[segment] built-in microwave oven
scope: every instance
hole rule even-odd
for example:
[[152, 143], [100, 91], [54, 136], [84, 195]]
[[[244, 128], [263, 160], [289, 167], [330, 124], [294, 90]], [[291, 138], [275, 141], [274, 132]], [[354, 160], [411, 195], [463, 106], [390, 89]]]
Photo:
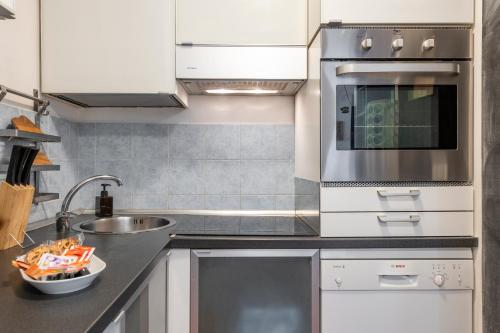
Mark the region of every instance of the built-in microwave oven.
[[472, 75], [472, 35], [470, 29], [450, 27], [436, 28], [343, 28], [322, 29], [321, 81], [321, 181], [326, 182], [374, 182], [421, 181], [470, 182], [472, 178], [472, 124], [473, 120]]

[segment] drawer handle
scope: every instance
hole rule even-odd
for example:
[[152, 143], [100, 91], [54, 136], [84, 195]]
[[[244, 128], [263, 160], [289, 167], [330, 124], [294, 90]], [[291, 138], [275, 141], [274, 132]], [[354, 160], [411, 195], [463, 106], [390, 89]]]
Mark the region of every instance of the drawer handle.
[[384, 197], [399, 197], [403, 196], [418, 197], [421, 193], [421, 191], [419, 190], [412, 190], [401, 192], [389, 192], [385, 190], [378, 190], [377, 192], [379, 196]]
[[386, 215], [378, 215], [377, 217], [379, 221], [384, 223], [393, 222], [406, 222], [415, 223], [420, 221], [421, 219], [422, 218], [418, 215], [410, 215], [407, 217], [389, 217]]

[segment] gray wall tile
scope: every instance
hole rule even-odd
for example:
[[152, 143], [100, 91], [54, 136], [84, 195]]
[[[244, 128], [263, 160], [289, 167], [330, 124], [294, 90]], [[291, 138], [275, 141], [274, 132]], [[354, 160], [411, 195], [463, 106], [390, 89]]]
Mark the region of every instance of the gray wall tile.
[[169, 125], [170, 158], [175, 159], [202, 159], [205, 154], [205, 133], [206, 127], [201, 125]]
[[294, 161], [275, 161], [273, 166], [272, 173], [273, 171], [273, 176], [276, 182], [275, 194], [294, 194]]
[[170, 195], [168, 198], [168, 208], [171, 209], [176, 210], [183, 209], [181, 210], [188, 209], [204, 209], [204, 195]]
[[293, 161], [241, 161], [241, 194], [294, 194], [294, 165]]
[[206, 161], [204, 164], [204, 170], [205, 194], [240, 194], [240, 161]]
[[246, 125], [241, 127], [241, 159], [288, 160], [294, 160], [294, 125]]
[[294, 160], [294, 151], [295, 139], [294, 134], [295, 130], [294, 126], [290, 125], [275, 125], [276, 143], [275, 158], [278, 159], [290, 160]]
[[168, 199], [166, 195], [152, 194], [138, 194], [134, 193], [132, 197], [132, 207], [135, 209], [164, 209], [168, 207]]
[[275, 157], [276, 149], [276, 138], [274, 125], [247, 125], [241, 127], [241, 159], [272, 159]]
[[135, 191], [133, 161], [131, 160], [96, 160], [96, 174], [104, 174], [113, 175], [122, 179], [124, 184], [118, 188], [114, 182], [105, 181], [97, 182], [96, 184], [104, 183], [108, 183], [112, 184], [112, 189], [109, 191], [123, 192], [127, 192], [131, 193]]
[[205, 157], [208, 159], [240, 159], [240, 125], [211, 125], [207, 127], [205, 134]]
[[[115, 208], [230, 209], [260, 210], [285, 209], [291, 207], [290, 196], [293, 191], [293, 141], [294, 129], [292, 125], [188, 125], [85, 123], [78, 124], [56, 117], [50, 116], [43, 118], [42, 128], [47, 132], [62, 136], [62, 142], [45, 144], [46, 151], [53, 162], [61, 164], [61, 172], [42, 172], [41, 181], [43, 191], [59, 192], [62, 199], [69, 189], [82, 179], [98, 174], [113, 174], [124, 179], [125, 185], [119, 188], [113, 184], [110, 193], [115, 199]], [[71, 208], [94, 208], [96, 195], [100, 192], [99, 182], [85, 186], [76, 196]], [[24, 114], [32, 118], [32, 112], [0, 103], [0, 127], [6, 128], [12, 117]], [[32, 208], [32, 221], [53, 216], [60, 207], [61, 199]], [[0, 142], [0, 161], [8, 162], [12, 143]]]
[[168, 182], [169, 186], [168, 191], [169, 194], [204, 194], [204, 188], [203, 165], [202, 161], [192, 160], [171, 160]]
[[281, 196], [276, 196], [276, 209], [279, 210], [293, 210], [295, 207], [295, 197], [292, 195], [285, 196], [279, 195]]
[[133, 207], [132, 198], [132, 193], [130, 192], [125, 192], [120, 191], [113, 194], [113, 203], [114, 209], [130, 209], [130, 207]]
[[176, 230], [193, 231], [200, 230], [204, 230], [204, 222], [205, 224], [204, 216], [200, 215], [173, 215], [170, 217], [174, 220], [178, 222], [178, 226], [182, 226], [182, 229], [178, 229]]
[[275, 161], [241, 161], [241, 194], [275, 194], [276, 190], [275, 167]]
[[241, 210], [275, 210], [275, 197], [271, 195], [254, 195], [250, 196], [244, 195], [246, 196], [241, 196]]
[[212, 210], [240, 210], [240, 195], [227, 195], [223, 196], [215, 195], [206, 195], [205, 198], [205, 209]]
[[61, 142], [47, 144], [48, 148], [48, 157], [52, 160], [56, 159], [59, 160], [63, 160], [76, 159], [78, 154], [78, 128], [76, 124], [60, 118], [52, 117], [51, 118], [50, 134], [57, 135], [61, 137]]
[[151, 193], [164, 193], [164, 194], [168, 193], [168, 175], [169, 167], [165, 160], [157, 159], [134, 159], [131, 160], [133, 172], [133, 179], [134, 193], [142, 194]]
[[0, 103], [0, 128], [4, 129], [11, 124], [11, 119], [20, 115], [20, 111], [19, 108], [14, 107], [10, 105], [4, 103]]
[[88, 160], [95, 159], [96, 155], [96, 125], [92, 123], [82, 123], [78, 125], [78, 159]]
[[111, 124], [105, 123], [103, 124], [96, 124], [96, 158], [99, 160], [109, 160], [126, 159], [131, 158], [131, 148], [132, 128], [132, 124]]
[[139, 159], [149, 159], [162, 160], [164, 164], [168, 158], [169, 143], [168, 130], [168, 126], [160, 124], [132, 124], [132, 136], [131, 140], [132, 148], [132, 158]]

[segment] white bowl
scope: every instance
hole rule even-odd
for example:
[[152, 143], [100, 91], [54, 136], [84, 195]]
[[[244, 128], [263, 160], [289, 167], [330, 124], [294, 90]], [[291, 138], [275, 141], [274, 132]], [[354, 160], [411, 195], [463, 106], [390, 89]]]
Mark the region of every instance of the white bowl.
[[88, 287], [95, 279], [106, 267], [106, 263], [96, 256], [94, 254], [88, 267], [90, 274], [87, 275], [69, 279], [48, 281], [41, 281], [33, 279], [26, 274], [23, 270], [19, 270], [23, 279], [42, 292], [46, 294], [62, 294], [77, 291]]

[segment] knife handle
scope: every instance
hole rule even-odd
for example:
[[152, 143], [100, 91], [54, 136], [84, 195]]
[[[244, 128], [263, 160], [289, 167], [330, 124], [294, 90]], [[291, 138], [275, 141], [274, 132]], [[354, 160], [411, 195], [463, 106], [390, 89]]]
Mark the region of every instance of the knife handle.
[[10, 160], [6, 178], [6, 182], [10, 184], [11, 185], [15, 185], [16, 178], [17, 172], [17, 168], [19, 161], [22, 146], [18, 145], [14, 145], [12, 148]]
[[30, 149], [27, 160], [23, 168], [20, 180], [22, 185], [29, 185], [30, 183], [31, 169], [34, 161], [40, 149], [30, 148]]

